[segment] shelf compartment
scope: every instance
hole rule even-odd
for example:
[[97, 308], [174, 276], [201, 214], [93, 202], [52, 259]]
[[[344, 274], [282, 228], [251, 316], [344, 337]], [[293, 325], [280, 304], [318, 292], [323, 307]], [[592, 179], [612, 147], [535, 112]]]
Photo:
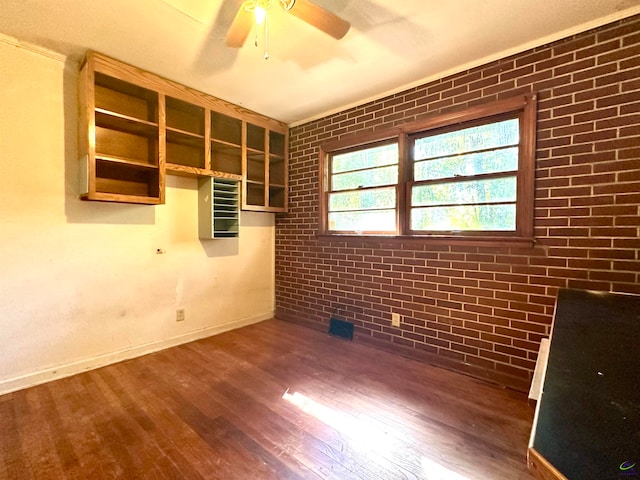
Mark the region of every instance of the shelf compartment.
[[286, 172], [284, 158], [271, 156], [269, 158], [269, 179], [271, 185], [278, 185], [282, 186], [286, 185], [285, 170]]
[[195, 136], [172, 130], [167, 129], [166, 134], [166, 161], [171, 164], [197, 168], [201, 169], [205, 169], [205, 157], [204, 138]]
[[270, 131], [269, 134], [269, 154], [283, 158], [285, 157], [285, 135], [281, 133]]
[[96, 126], [147, 137], [158, 137], [158, 124], [138, 119], [103, 109], [96, 108], [95, 113], [95, 120]]
[[283, 209], [286, 204], [286, 190], [284, 187], [271, 185], [269, 188], [269, 206], [275, 208]]
[[265, 128], [253, 124], [247, 123], [247, 133], [246, 144], [248, 148], [260, 152], [265, 152]]
[[213, 235], [218, 238], [225, 237], [237, 237], [240, 232], [240, 228], [238, 220], [218, 219], [213, 221]]
[[238, 175], [242, 175], [242, 151], [241, 147], [222, 142], [216, 140], [212, 140], [211, 145], [211, 166], [212, 170]]
[[166, 146], [166, 157], [167, 161], [173, 164], [201, 169], [204, 169], [205, 165], [205, 153], [203, 149], [180, 143], [175, 143], [167, 141]]
[[122, 159], [128, 159], [132, 162], [157, 166], [158, 162], [158, 137], [143, 136], [102, 127], [96, 125], [95, 134], [95, 146], [96, 156], [115, 157]]
[[261, 182], [265, 182], [265, 161], [264, 154], [253, 153], [247, 152], [246, 173], [246, 178], [248, 181]]
[[120, 114], [124, 116], [146, 121], [157, 124], [158, 120], [158, 93], [98, 72], [95, 72], [95, 107]]
[[265, 206], [265, 184], [256, 182], [246, 182], [246, 201], [247, 205], [256, 206]]
[[242, 145], [242, 120], [217, 112], [211, 111], [211, 138], [217, 140], [238, 146]]
[[159, 169], [142, 169], [134, 166], [121, 163], [102, 160], [96, 161], [96, 192], [107, 194], [125, 195], [141, 197], [148, 197], [156, 199], [160, 197], [158, 177], [159, 173]]
[[205, 112], [204, 108], [172, 97], [166, 96], [166, 123], [167, 129], [172, 129], [204, 138], [205, 124], [204, 120]]

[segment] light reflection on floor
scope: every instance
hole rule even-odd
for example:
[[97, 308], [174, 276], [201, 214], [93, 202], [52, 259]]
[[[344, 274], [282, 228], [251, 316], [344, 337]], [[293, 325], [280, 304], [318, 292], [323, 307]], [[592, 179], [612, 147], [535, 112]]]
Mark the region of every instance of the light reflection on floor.
[[[343, 434], [353, 441], [352, 447], [359, 449], [381, 454], [390, 451], [393, 447], [395, 442], [393, 436], [386, 432], [382, 427], [364, 419], [327, 407], [300, 393], [296, 392], [292, 393], [287, 389], [282, 396], [283, 399], [294, 405], [304, 412], [310, 415]], [[422, 455], [420, 462], [425, 480], [471, 480]]]
[[340, 432], [354, 442], [353, 446], [358, 449], [376, 452], [382, 452], [387, 450], [392, 447], [394, 440], [391, 436], [379, 426], [363, 418], [356, 417], [347, 413], [332, 409], [321, 404], [304, 395], [297, 392], [291, 393], [287, 390], [281, 397], [296, 406], [306, 413], [314, 417], [330, 427]]

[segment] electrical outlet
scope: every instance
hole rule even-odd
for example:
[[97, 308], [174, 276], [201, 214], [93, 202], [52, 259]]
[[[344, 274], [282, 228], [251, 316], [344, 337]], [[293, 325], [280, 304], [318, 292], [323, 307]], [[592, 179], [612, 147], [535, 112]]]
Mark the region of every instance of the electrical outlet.
[[396, 313], [392, 313], [391, 318], [391, 322], [392, 326], [398, 327], [400, 326], [401, 318], [400, 314]]
[[180, 322], [185, 320], [185, 310], [183, 309], [177, 309], [176, 312], [176, 322]]

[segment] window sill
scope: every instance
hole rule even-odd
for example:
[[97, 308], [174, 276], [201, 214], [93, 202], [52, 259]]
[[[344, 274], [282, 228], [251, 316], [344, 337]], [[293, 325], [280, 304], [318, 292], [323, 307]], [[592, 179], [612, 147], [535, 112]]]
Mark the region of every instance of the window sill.
[[536, 242], [535, 238], [527, 237], [495, 236], [468, 236], [462, 237], [458, 236], [420, 235], [388, 235], [344, 234], [317, 234], [316, 239], [323, 241], [337, 241], [350, 243], [355, 242], [372, 242], [417, 243], [433, 245], [469, 246], [488, 247], [503, 247], [532, 248]]

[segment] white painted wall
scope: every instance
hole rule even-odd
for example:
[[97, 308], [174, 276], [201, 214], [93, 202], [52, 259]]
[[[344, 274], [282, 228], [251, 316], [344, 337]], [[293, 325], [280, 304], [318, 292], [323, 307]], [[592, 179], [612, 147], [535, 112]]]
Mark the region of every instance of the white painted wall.
[[[77, 110], [77, 64], [53, 53], [19, 45], [15, 40], [0, 36], [0, 394], [13, 390], [272, 317], [274, 309], [274, 214], [242, 212], [240, 238], [204, 241], [197, 239], [197, 181], [169, 175], [165, 206], [145, 206], [84, 202], [78, 199]], [[185, 308], [186, 321], [175, 322], [176, 308]]]

